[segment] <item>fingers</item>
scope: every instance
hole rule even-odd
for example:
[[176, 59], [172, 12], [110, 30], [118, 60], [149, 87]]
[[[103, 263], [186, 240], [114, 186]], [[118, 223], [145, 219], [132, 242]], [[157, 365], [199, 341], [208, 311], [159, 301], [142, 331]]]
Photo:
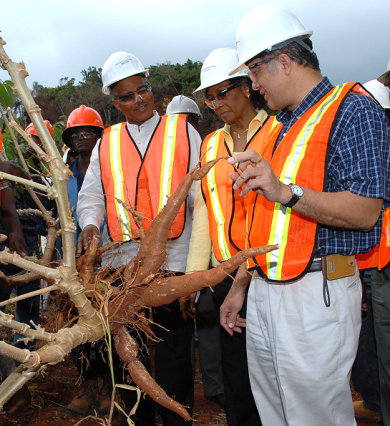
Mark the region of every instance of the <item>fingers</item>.
[[188, 317], [187, 318], [186, 305], [186, 298], [184, 297], [180, 298], [179, 299], [179, 303], [180, 311], [184, 320], [187, 321]]
[[192, 294], [189, 301], [189, 307], [190, 311], [194, 314], [195, 317], [196, 311], [196, 306], [195, 302], [196, 298], [196, 293], [197, 292], [193, 293]]
[[186, 296], [179, 298], [179, 303], [180, 311], [184, 320], [186, 321], [189, 319], [193, 319], [195, 316], [196, 312], [195, 303], [195, 299], [196, 293], [194, 293], [189, 296], [190, 297]]
[[11, 236], [10, 235], [9, 242], [9, 247], [11, 252], [15, 252], [16, 251], [19, 255], [23, 257], [27, 256], [28, 253], [26, 244], [23, 237], [19, 238], [11, 238]]
[[242, 327], [246, 327], [246, 320], [237, 315], [234, 320], [234, 315], [230, 314], [223, 317], [221, 317], [221, 326], [227, 331], [229, 335], [233, 336], [234, 332], [240, 333], [241, 335], [242, 331]]
[[246, 188], [243, 188], [243, 193], [245, 189], [246, 190], [245, 194], [241, 195], [245, 195], [249, 190], [254, 188], [253, 182], [250, 181], [254, 178], [255, 178], [261, 174], [261, 167], [249, 167], [244, 170], [235, 180], [235, 182], [233, 186], [233, 189], [238, 189], [245, 183], [250, 187]]
[[89, 225], [84, 228], [84, 229], [79, 236], [76, 247], [76, 256], [80, 256], [83, 250], [86, 251], [88, 248], [92, 240], [95, 236], [99, 238], [100, 238], [98, 228], [94, 225]]
[[231, 157], [227, 160], [230, 164], [235, 165], [241, 169], [241, 170], [245, 170], [248, 166], [249, 165], [255, 166], [259, 164], [261, 162], [262, 158], [260, 154], [253, 150], [248, 150], [250, 151], [245, 151], [237, 154]]
[[17, 252], [20, 256], [25, 257], [28, 253], [27, 246], [25, 242], [24, 237], [20, 230], [16, 230], [18, 231], [13, 231], [9, 233], [8, 238], [8, 245], [11, 252]]
[[[242, 333], [240, 332], [242, 332], [241, 328], [243, 323], [239, 320], [242, 320], [238, 314], [239, 313], [229, 309], [222, 304], [220, 311], [220, 323], [221, 325], [230, 336], [233, 336], [234, 332]], [[247, 324], [245, 323], [244, 327]]]
[[83, 244], [81, 240], [82, 240], [82, 232], [78, 238], [76, 245], [76, 255], [78, 258], [81, 254], [83, 248]]

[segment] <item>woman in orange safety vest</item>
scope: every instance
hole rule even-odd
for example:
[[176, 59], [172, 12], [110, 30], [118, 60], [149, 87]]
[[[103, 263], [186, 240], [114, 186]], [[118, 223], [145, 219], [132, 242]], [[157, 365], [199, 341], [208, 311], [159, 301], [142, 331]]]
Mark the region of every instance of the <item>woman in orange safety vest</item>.
[[[268, 126], [273, 120], [267, 120], [267, 114], [264, 108], [264, 100], [258, 92], [251, 91], [251, 83], [245, 70], [230, 77], [229, 72], [237, 65], [237, 55], [235, 50], [226, 48], [213, 50], [203, 63], [201, 74], [201, 84], [196, 91], [203, 91], [205, 102], [226, 125], [207, 135], [201, 146], [200, 161], [202, 165], [209, 161], [219, 157], [231, 157], [234, 153], [250, 149], [260, 149], [263, 142], [262, 125]], [[210, 263], [214, 266], [230, 258], [245, 246], [246, 211], [244, 198], [240, 196], [240, 191], [232, 190], [233, 182], [229, 175], [235, 170], [226, 160], [220, 160], [195, 188], [195, 196], [194, 219], [187, 262], [187, 273], [208, 268]], [[205, 395], [226, 407], [228, 424], [261, 425], [250, 388], [246, 360], [245, 335], [237, 336], [233, 339], [221, 330], [220, 336], [221, 346], [221, 361], [218, 366], [222, 365], [223, 387], [218, 394], [211, 395], [205, 385]], [[221, 305], [232, 283], [232, 277], [228, 277], [214, 288], [214, 301], [217, 306]], [[212, 298], [211, 293], [201, 292], [198, 308], [202, 312], [202, 303], [207, 297]], [[202, 336], [200, 326], [198, 333], [201, 362], [202, 364]], [[186, 308], [182, 302], [182, 314], [187, 315]]]

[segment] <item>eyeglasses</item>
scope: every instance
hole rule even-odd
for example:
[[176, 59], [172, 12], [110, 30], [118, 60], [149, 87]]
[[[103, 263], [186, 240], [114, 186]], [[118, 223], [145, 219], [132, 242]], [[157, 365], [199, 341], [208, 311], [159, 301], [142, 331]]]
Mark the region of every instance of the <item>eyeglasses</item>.
[[260, 66], [261, 65], [268, 63], [277, 58], [281, 54], [277, 54], [273, 56], [272, 56], [260, 61], [255, 63], [248, 66], [249, 71], [253, 73], [253, 69]]
[[80, 131], [82, 132], [77, 132], [72, 134], [71, 139], [73, 141], [75, 141], [79, 139], [82, 139], [87, 138], [85, 139], [94, 138], [98, 138], [97, 134], [95, 132], [91, 131]]
[[209, 108], [214, 110], [215, 109], [219, 106], [220, 106], [217, 102], [217, 101], [221, 101], [225, 99], [226, 95], [232, 90], [236, 88], [241, 86], [241, 82], [237, 82], [228, 87], [229, 88], [224, 89], [217, 93], [215, 97], [209, 97], [205, 99], [205, 103]]
[[149, 93], [151, 93], [151, 85], [147, 84], [145, 84], [137, 89], [135, 92], [130, 92], [126, 94], [119, 96], [114, 97], [114, 99], [118, 100], [121, 104], [128, 104], [135, 103], [138, 96], [142, 97]]

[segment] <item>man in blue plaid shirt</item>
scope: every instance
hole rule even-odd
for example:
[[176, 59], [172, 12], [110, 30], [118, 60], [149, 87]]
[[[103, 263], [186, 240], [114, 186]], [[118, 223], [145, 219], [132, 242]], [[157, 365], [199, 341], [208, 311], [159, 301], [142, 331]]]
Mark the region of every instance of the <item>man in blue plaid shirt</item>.
[[[253, 394], [264, 426], [295, 425], [303, 426], [356, 425], [349, 383], [350, 372], [356, 353], [360, 327], [361, 285], [354, 255], [367, 252], [379, 243], [384, 205], [390, 201], [389, 171], [390, 157], [389, 136], [386, 118], [380, 107], [360, 86], [350, 83], [336, 88], [321, 75], [318, 61], [309, 38], [313, 32], [307, 30], [294, 14], [283, 8], [268, 5], [260, 7], [244, 17], [237, 30], [237, 47], [241, 66], [247, 66], [255, 88], [263, 94], [271, 109], [280, 110], [274, 129], [268, 135], [262, 157], [254, 151], [243, 152], [229, 159], [232, 164], [239, 163], [242, 173], [232, 175], [237, 189], [241, 187], [243, 195], [255, 190], [257, 194], [252, 218], [249, 214], [249, 241], [252, 245], [275, 244], [279, 246], [271, 255], [254, 257], [253, 277], [242, 267], [230, 292], [221, 308], [221, 324], [228, 333], [239, 332], [242, 326], [247, 325], [248, 366]], [[250, 280], [246, 322], [237, 316]], [[312, 246], [304, 247], [308, 230], [311, 223], [315, 224]], [[320, 184], [315, 183], [320, 169], [324, 170]], [[311, 155], [312, 163], [308, 164], [305, 155]]]

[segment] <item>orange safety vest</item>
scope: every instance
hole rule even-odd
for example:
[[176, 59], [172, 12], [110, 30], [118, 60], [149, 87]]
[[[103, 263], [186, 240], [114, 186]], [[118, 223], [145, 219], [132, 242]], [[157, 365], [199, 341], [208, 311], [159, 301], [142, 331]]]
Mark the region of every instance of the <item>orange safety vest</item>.
[[384, 268], [390, 261], [390, 207], [386, 207], [383, 214], [383, 219], [381, 231], [381, 236], [380, 243], [367, 253], [363, 254], [357, 254], [356, 257], [358, 264], [359, 269], [377, 268], [380, 270]]
[[[285, 184], [293, 183], [317, 191], [323, 191], [326, 168], [326, 154], [334, 120], [341, 104], [348, 94], [353, 91], [368, 95], [361, 86], [356, 83], [347, 83], [342, 86], [334, 87], [319, 101], [308, 110], [288, 131], [274, 151], [274, 147], [282, 127], [281, 123], [274, 127], [267, 139], [261, 154], [270, 164], [276, 176]], [[250, 259], [247, 263], [248, 268], [252, 269], [256, 267], [260, 274], [271, 281], [282, 282], [288, 282], [303, 276], [308, 270], [315, 252], [318, 227], [317, 221], [301, 214], [293, 209], [285, 207], [279, 203], [270, 202], [266, 198], [256, 194], [254, 202], [248, 212], [248, 230], [247, 247], [263, 246], [269, 244], [278, 244], [279, 248], [272, 252]]]
[[[101, 171], [101, 176], [105, 198], [108, 230], [113, 241], [127, 241], [139, 238], [139, 227], [135, 222], [131, 214], [122, 202], [130, 206], [148, 219], [142, 220], [146, 232], [150, 226], [151, 222], [164, 207], [168, 199], [188, 172], [190, 160], [190, 145], [185, 114], [172, 115], [162, 116], [148, 144], [147, 149], [143, 158], [129, 133], [125, 122], [117, 124], [105, 129], [100, 145], [99, 152]], [[178, 214], [171, 227], [170, 239], [178, 238], [182, 233], [185, 225], [186, 215], [186, 203], [183, 203]]]
[[[205, 200], [208, 212], [209, 226], [209, 230], [214, 254], [217, 260], [221, 262], [229, 259], [239, 251], [244, 249], [246, 236], [245, 232], [246, 222], [246, 203], [245, 199], [251, 196], [240, 197], [241, 190], [233, 190], [233, 182], [229, 175], [234, 171], [233, 166], [223, 159], [217, 163], [201, 181], [202, 194]], [[202, 143], [200, 156], [202, 165], [207, 162], [223, 156], [231, 157], [233, 154], [229, 149], [224, 138], [223, 130], [220, 129], [209, 134]], [[244, 151], [251, 149], [259, 151], [264, 142], [264, 138], [269, 132], [269, 125], [274, 122], [273, 118], [268, 118], [262, 127], [258, 130], [245, 147]]]

